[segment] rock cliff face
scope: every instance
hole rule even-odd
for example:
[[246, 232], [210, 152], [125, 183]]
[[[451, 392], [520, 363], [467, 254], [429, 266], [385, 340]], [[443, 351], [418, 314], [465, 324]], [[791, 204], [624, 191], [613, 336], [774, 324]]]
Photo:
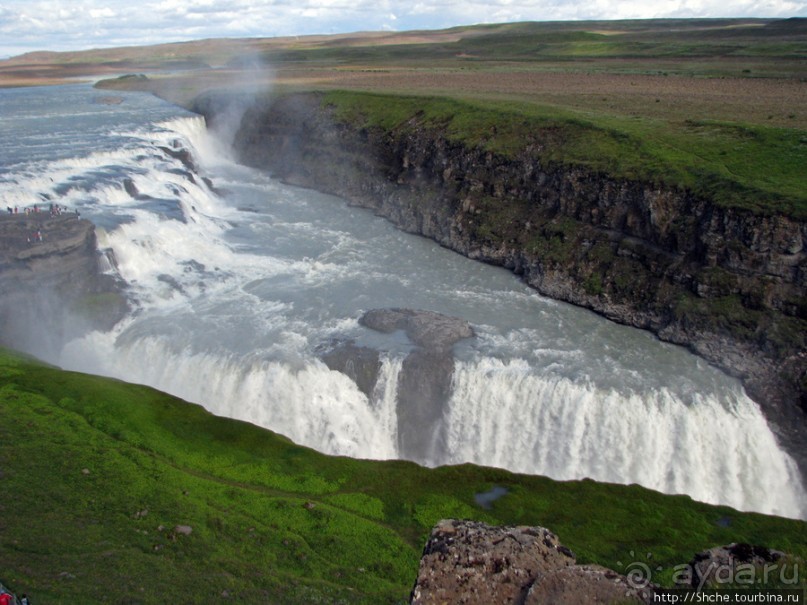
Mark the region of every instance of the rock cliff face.
[[[387, 334], [402, 330], [413, 347], [404, 360], [398, 378], [397, 417], [398, 451], [403, 458], [425, 463], [438, 459], [444, 447], [443, 423], [444, 409], [449, 398], [454, 366], [453, 345], [460, 340], [475, 336], [471, 326], [464, 320], [429, 311], [396, 308], [392, 309], [374, 309], [366, 312], [359, 320], [361, 324], [375, 331]], [[339, 371], [349, 376], [369, 398], [373, 401], [380, 365], [380, 351], [364, 347], [358, 347], [352, 342], [335, 342], [323, 352], [322, 359], [330, 369]]]
[[[506, 157], [452, 140], [444, 127], [425, 124], [417, 115], [389, 130], [340, 121], [316, 94], [284, 96], [268, 104], [256, 103], [245, 112], [235, 143], [242, 162], [267, 170], [287, 182], [330, 192], [384, 216], [406, 231], [426, 236], [468, 257], [509, 268], [543, 294], [592, 309], [615, 321], [653, 331], [663, 340], [684, 345], [742, 380], [751, 395], [760, 403], [781, 438], [806, 469], [807, 403], [806, 303], [805, 296], [807, 223], [783, 216], [758, 216], [748, 211], [721, 206], [685, 191], [642, 182], [615, 179], [582, 167], [541, 164], [535, 150], [552, 142], [536, 139], [519, 153]], [[227, 109], [221, 98], [209, 97], [198, 101], [195, 108], [212, 123]]]
[[28, 215], [2, 215], [0, 221], [0, 343], [42, 356], [56, 353], [64, 342], [93, 327], [111, 327], [126, 311], [126, 303], [115, 280], [101, 271], [102, 259], [98, 251], [94, 225], [71, 214], [54, 216], [44, 212]]

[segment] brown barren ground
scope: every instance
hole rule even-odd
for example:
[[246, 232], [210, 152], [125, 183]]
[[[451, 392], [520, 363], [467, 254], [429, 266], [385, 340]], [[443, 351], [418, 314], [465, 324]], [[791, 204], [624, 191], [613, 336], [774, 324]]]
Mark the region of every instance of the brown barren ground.
[[83, 81], [87, 82], [106, 77], [111, 77], [123, 73], [120, 67], [101, 65], [90, 65], [86, 64], [64, 65], [56, 63], [50, 64], [24, 64], [18, 65], [0, 62], [0, 88], [24, 87], [35, 86], [69, 84]]
[[[558, 106], [592, 112], [672, 120], [699, 119], [729, 120], [807, 129], [807, 81], [777, 78], [711, 78], [638, 74], [590, 73], [547, 71], [517, 65], [476, 68], [360, 67], [282, 68], [264, 73], [233, 70], [194, 70], [169, 76], [151, 75], [154, 87], [180, 103], [206, 89], [259, 84], [261, 88], [314, 89], [338, 89], [503, 100]], [[81, 64], [71, 65], [53, 65], [5, 66], [0, 62], [0, 87], [16, 87], [61, 84], [95, 80], [123, 73], [119, 66]]]
[[[504, 24], [437, 31], [381, 32], [257, 39], [225, 39], [65, 53], [35, 52], [0, 62], [0, 87], [54, 84], [111, 77], [128, 73], [147, 73], [152, 80], [148, 88], [181, 104], [206, 89], [245, 86], [283, 90], [340, 89], [419, 95], [433, 95], [557, 106], [603, 116], [658, 119], [674, 123], [690, 119], [708, 119], [807, 129], [807, 19], [782, 20], [681, 20]], [[248, 68], [240, 72], [235, 66], [241, 62]]]
[[788, 79], [704, 78], [634, 74], [584, 73], [542, 71], [498, 67], [494, 69], [459, 70], [455, 69], [358, 69], [280, 70], [275, 79], [276, 84], [294, 88], [351, 89], [369, 91], [491, 99], [553, 105], [593, 112], [674, 120], [697, 119], [733, 120], [807, 129], [807, 81]]

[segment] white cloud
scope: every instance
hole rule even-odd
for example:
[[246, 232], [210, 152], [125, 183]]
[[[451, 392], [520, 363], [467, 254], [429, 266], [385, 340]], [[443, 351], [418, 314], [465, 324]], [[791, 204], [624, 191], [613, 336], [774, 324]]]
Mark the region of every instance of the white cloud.
[[147, 0], [143, 2], [128, 0], [4, 0], [0, 10], [0, 56], [35, 50], [64, 50], [177, 41], [197, 38], [237, 36], [251, 37], [378, 30], [434, 29], [466, 24], [528, 20], [610, 19], [666, 17], [774, 17], [807, 16], [807, 0], [603, 0], [485, 0], [314, 0]]
[[112, 18], [116, 16], [115, 11], [108, 7], [103, 7], [99, 8], [92, 8], [89, 10], [89, 14], [92, 19], [101, 19]]

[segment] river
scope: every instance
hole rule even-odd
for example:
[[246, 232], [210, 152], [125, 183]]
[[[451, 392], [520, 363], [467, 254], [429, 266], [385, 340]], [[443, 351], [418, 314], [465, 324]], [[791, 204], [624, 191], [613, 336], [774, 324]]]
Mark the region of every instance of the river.
[[[121, 93], [122, 103], [112, 103], [86, 84], [47, 88], [0, 90], [0, 192], [2, 207], [57, 203], [96, 223], [100, 248], [112, 252], [117, 263], [107, 268], [125, 280], [133, 311], [111, 331], [30, 352], [66, 368], [147, 384], [200, 404], [216, 414], [247, 420], [326, 453], [376, 459], [398, 458], [397, 388], [402, 362], [413, 346], [398, 333], [383, 335], [361, 326], [358, 318], [369, 309], [396, 307], [429, 310], [467, 320], [477, 335], [457, 343], [450, 392], [441, 411], [441, 446], [415, 458], [426, 466], [470, 462], [566, 480], [587, 477], [602, 481], [640, 484], [662, 492], [687, 494], [697, 500], [790, 517], [807, 518], [807, 495], [794, 461], [778, 445], [760, 410], [737, 382], [681, 348], [660, 342], [650, 333], [615, 324], [585, 310], [538, 295], [505, 270], [470, 261], [425, 239], [401, 232], [382, 219], [332, 196], [284, 185], [267, 174], [235, 164], [225, 144], [208, 132], [202, 118], [148, 95]], [[344, 374], [330, 370], [319, 358], [324, 345], [347, 340], [382, 351], [378, 384], [368, 397]], [[195, 167], [182, 160], [180, 149], [191, 151]]]

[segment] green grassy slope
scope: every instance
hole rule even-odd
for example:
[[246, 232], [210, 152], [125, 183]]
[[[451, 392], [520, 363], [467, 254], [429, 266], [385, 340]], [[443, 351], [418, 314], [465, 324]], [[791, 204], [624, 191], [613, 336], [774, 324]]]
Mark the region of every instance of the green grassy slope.
[[[652, 552], [654, 564], [664, 568], [653, 579], [669, 582], [673, 565], [685, 562], [699, 549], [735, 541], [751, 542], [807, 556], [807, 523], [698, 504], [683, 496], [665, 496], [639, 487], [598, 484], [592, 481], [560, 482], [467, 465], [428, 470], [406, 462], [374, 462], [324, 456], [253, 425], [212, 416], [201, 408], [145, 387], [55, 369], [0, 349], [0, 581], [19, 592], [27, 592], [38, 603], [137, 603], [202, 602], [226, 595], [242, 602], [316, 603], [393, 603], [405, 601], [416, 574], [421, 548], [431, 526], [443, 517], [473, 518], [493, 523], [544, 525], [555, 531], [583, 562], [595, 562], [619, 569], [622, 562]], [[474, 495], [495, 485], [505, 486], [510, 491], [486, 511], [475, 504]], [[175, 529], [183, 524], [193, 528], [189, 536]]]
[[[645, 59], [662, 60], [692, 58], [702, 59], [761, 59], [800, 60], [807, 57], [806, 20], [720, 19], [654, 20], [547, 22], [525, 22], [461, 27], [435, 32], [405, 32], [420, 35], [416, 42], [403, 35], [397, 43], [378, 44], [378, 39], [347, 45], [341, 40], [306, 42], [305, 38], [293, 45], [265, 47], [260, 56], [272, 64], [287, 62], [322, 62], [343, 64], [399, 64], [403, 62], [454, 62], [459, 58], [469, 62], [492, 61], [537, 62], [570, 61], [584, 59]], [[705, 62], [695, 73], [708, 76], [711, 68]], [[580, 69], [591, 70], [592, 65], [581, 65]], [[454, 34], [454, 38], [440, 34]]]

